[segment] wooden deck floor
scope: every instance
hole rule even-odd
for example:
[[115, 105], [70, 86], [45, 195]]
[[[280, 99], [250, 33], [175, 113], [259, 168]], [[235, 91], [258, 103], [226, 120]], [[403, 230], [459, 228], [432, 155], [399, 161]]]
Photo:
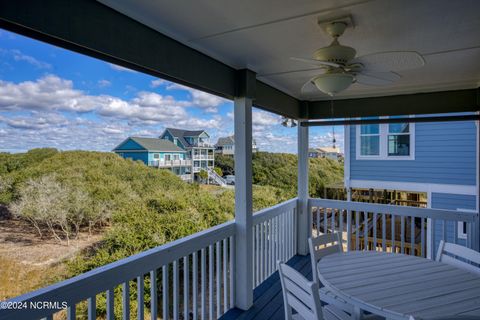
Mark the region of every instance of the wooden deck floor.
[[[281, 285], [278, 272], [276, 272], [254, 290], [254, 305], [249, 310], [245, 311], [237, 309], [233, 309], [229, 311], [219, 319], [224, 320], [240, 319], [238, 320], [249, 320], [254, 319], [258, 320], [269, 319], [284, 319], [283, 298]], [[310, 256], [295, 256], [286, 263], [296, 269], [310, 280], [312, 279], [310, 260]]]

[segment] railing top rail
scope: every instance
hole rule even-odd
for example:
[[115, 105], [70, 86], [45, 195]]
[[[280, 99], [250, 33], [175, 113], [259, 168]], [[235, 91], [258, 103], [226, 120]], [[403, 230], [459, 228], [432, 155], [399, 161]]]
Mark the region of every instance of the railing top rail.
[[342, 210], [346, 210], [368, 212], [386, 214], [393, 214], [399, 216], [410, 216], [428, 218], [442, 220], [464, 221], [473, 222], [480, 216], [478, 212], [461, 211], [441, 209], [424, 208], [401, 206], [382, 204], [365, 203], [361, 202], [346, 201], [314, 198], [309, 198], [309, 206], [313, 207], [317, 206]]
[[[65, 301], [69, 305], [79, 302], [118, 285], [124, 282], [145, 274], [175, 260], [188, 255], [213, 243], [231, 236], [235, 233], [234, 220], [225, 223], [154, 248], [92, 270], [88, 272], [41, 289], [27, 293], [9, 300], [17, 302], [44, 301]], [[41, 318], [51, 314], [53, 310], [41, 309], [34, 310], [30, 309], [0, 310], [0, 320], [5, 320], [14, 318], [18, 320], [24, 319]]]
[[255, 225], [267, 220], [284, 212], [296, 208], [297, 204], [297, 198], [293, 198], [288, 200], [271, 207], [263, 209], [253, 214], [253, 225]]

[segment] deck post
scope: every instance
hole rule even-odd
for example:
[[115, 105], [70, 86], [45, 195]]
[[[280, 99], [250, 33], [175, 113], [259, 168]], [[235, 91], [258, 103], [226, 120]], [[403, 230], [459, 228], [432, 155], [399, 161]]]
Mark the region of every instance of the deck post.
[[250, 71], [246, 70], [241, 75], [240, 89], [240, 96], [235, 98], [234, 103], [234, 123], [235, 145], [234, 162], [235, 174], [235, 228], [236, 232], [235, 239], [235, 306], [240, 309], [245, 310], [249, 309], [253, 304], [253, 259], [252, 255], [253, 247], [253, 241], [252, 226], [253, 222], [252, 213], [252, 99], [253, 93], [248, 90], [249, 84], [255, 78], [255, 74]]
[[297, 254], [304, 255], [308, 254], [308, 238], [310, 235], [310, 214], [308, 208], [308, 200], [309, 196], [308, 183], [308, 162], [309, 164], [308, 156], [309, 130], [307, 126], [303, 126], [299, 122], [298, 127], [298, 188], [297, 227]]

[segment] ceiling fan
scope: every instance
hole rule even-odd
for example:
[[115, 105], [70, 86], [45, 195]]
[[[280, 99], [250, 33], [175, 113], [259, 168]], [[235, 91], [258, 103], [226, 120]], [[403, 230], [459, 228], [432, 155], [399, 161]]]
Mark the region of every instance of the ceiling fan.
[[333, 39], [330, 45], [319, 49], [314, 52], [312, 59], [292, 57], [291, 59], [312, 65], [324, 70], [324, 72], [312, 78], [304, 84], [301, 91], [305, 92], [309, 87], [313, 86], [325, 93], [332, 96], [348, 88], [351, 84], [356, 83], [375, 86], [387, 85], [401, 78], [401, 76], [395, 72], [422, 67], [425, 63], [424, 59], [419, 53], [412, 51], [399, 51], [381, 52], [369, 54], [360, 57], [356, 57], [356, 50], [352, 47], [341, 45], [338, 40], [348, 26], [348, 21], [340, 21], [332, 21], [324, 25], [324, 29]]

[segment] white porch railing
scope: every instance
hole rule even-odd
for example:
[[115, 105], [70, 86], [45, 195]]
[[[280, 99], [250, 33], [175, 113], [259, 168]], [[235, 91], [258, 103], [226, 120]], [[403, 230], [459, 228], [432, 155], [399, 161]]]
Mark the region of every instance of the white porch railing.
[[[127, 320], [131, 309], [130, 288], [136, 288], [136, 319], [144, 319], [144, 309], [155, 319], [157, 315], [165, 319], [216, 319], [235, 306], [235, 222], [231, 221], [223, 224], [107, 265], [70, 279], [7, 301], [13, 305], [28, 307], [0, 310], [0, 320], [13, 319], [52, 319], [55, 313], [66, 312], [68, 319], [75, 319], [76, 314], [82, 312], [81, 318], [96, 319], [96, 301], [100, 294], [106, 294], [106, 320], [114, 319], [114, 310], [120, 310]], [[477, 249], [479, 228], [478, 213], [408, 207], [319, 199], [309, 199], [309, 210], [312, 214], [311, 231], [313, 235], [335, 231], [341, 232], [347, 250], [379, 250], [434, 257], [435, 240], [445, 239], [449, 234], [447, 230], [460, 221], [467, 223], [467, 246]], [[276, 261], [281, 260], [286, 261], [297, 254], [297, 233], [299, 221], [297, 215], [298, 198], [294, 198], [253, 214], [252, 228], [253, 246], [252, 250], [253, 264], [252, 277], [255, 288], [276, 271]], [[69, 308], [65, 311], [58, 309], [32, 308], [30, 303], [43, 302], [65, 302]], [[87, 309], [77, 307], [83, 301]], [[145, 295], [151, 297], [150, 303], [146, 303]], [[115, 305], [115, 296], [117, 303], [121, 300], [121, 305]], [[143, 291], [150, 286], [149, 292]]]
[[[164, 319], [216, 319], [234, 306], [235, 278], [234, 274], [235, 258], [235, 227], [234, 220], [223, 224], [101, 267], [75, 277], [7, 301], [11, 305], [27, 307], [18, 309], [0, 309], [0, 320], [46, 319], [51, 320], [56, 313], [66, 312], [68, 320], [73, 320], [81, 310], [75, 306], [83, 302], [87, 304], [86, 314], [78, 314], [81, 318], [95, 319], [97, 310], [96, 303], [98, 295], [105, 293], [107, 308], [106, 320], [114, 319], [114, 310], [121, 310], [125, 319], [129, 319], [131, 307], [130, 290], [132, 284], [137, 290], [136, 300], [137, 304], [136, 319], [144, 319], [145, 309], [156, 320], [159, 315]], [[254, 283], [259, 284], [276, 270], [277, 259], [287, 260], [296, 254], [296, 210], [297, 202], [296, 198], [258, 212], [253, 216], [254, 246]], [[35, 310], [31, 305], [42, 301], [64, 303], [70, 307], [66, 310], [40, 308]], [[115, 295], [119, 295], [117, 301], [122, 300], [122, 305], [114, 305]], [[143, 292], [150, 283], [157, 283], [147, 292]], [[151, 297], [150, 303], [145, 303], [145, 293]], [[115, 289], [120, 286], [121, 290]]]
[[257, 212], [253, 217], [253, 275], [253, 282], [255, 287], [259, 285], [273, 273], [277, 270], [277, 260], [287, 261], [297, 253], [297, 221], [296, 217], [297, 201], [297, 197], [272, 207]]
[[166, 160], [162, 161], [158, 160], [150, 161], [150, 166], [159, 167], [166, 167], [185, 166], [191, 166], [192, 164], [191, 160], [187, 159], [188, 160]]
[[379, 204], [319, 199], [309, 199], [309, 209], [312, 215], [312, 235], [336, 231], [341, 232], [346, 250], [375, 250], [410, 254], [425, 257], [433, 257], [439, 240], [443, 240], [457, 243], [463, 241], [458, 239], [457, 228], [458, 222], [464, 222], [467, 226], [467, 239], [463, 245], [478, 250], [479, 222], [479, 213], [448, 210], [420, 208]]
[[[45, 319], [52, 319], [59, 309], [32, 308], [32, 303], [47, 301], [68, 304], [67, 319], [71, 320], [76, 319], [76, 305], [85, 301], [88, 307], [85, 314], [79, 315], [83, 319], [96, 319], [96, 299], [99, 294], [106, 293], [106, 319], [114, 319], [114, 309], [121, 308], [124, 320], [130, 318], [130, 287], [134, 282], [137, 289], [137, 319], [144, 319], [144, 307], [152, 315], [151, 319], [157, 319], [157, 314], [165, 319], [210, 319], [219, 317], [233, 306], [234, 280], [234, 221], [226, 223], [118, 261], [93, 270], [86, 273], [50, 286], [12, 299], [3, 304], [0, 313], [0, 320], [14, 319], [18, 320]], [[114, 290], [120, 285], [122, 306], [114, 306], [115, 294], [120, 294]], [[150, 302], [147, 306], [144, 299], [146, 282], [150, 289]], [[17, 308], [8, 310], [7, 303]]]

